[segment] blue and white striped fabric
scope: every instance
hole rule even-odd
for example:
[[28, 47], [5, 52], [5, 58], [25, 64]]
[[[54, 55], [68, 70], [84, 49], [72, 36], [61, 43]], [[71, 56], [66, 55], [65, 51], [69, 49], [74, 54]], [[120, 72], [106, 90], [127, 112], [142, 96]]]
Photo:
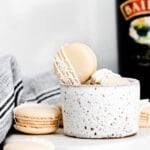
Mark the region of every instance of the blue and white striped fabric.
[[10, 56], [5, 56], [7, 57], [0, 58], [0, 142], [1, 144], [4, 140], [8, 132], [12, 125], [13, 119], [12, 112], [14, 107], [22, 103], [42, 103], [46, 103], [50, 104], [55, 103], [59, 100], [60, 90], [59, 84], [57, 80], [53, 74], [49, 73], [41, 74], [33, 78], [23, 78], [21, 75], [19, 67], [14, 57]]

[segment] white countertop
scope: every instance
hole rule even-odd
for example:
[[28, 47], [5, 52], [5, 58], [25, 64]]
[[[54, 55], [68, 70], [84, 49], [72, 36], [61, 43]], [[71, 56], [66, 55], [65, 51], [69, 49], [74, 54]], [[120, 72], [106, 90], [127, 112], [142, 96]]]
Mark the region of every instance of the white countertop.
[[33, 135], [29, 135], [21, 134], [17, 132], [11, 135], [6, 139], [6, 143], [23, 140], [33, 140], [33, 139], [38, 141], [43, 140], [47, 142], [51, 142], [50, 141], [54, 144], [55, 148], [55, 150], [113, 150], [111, 149], [120, 150], [149, 150], [150, 148], [150, 128], [141, 128], [138, 133], [137, 135], [125, 138], [117, 139], [82, 139], [65, 136], [63, 133], [63, 129], [59, 129], [56, 133], [57, 134], [43, 135], [39, 135], [37, 136]]

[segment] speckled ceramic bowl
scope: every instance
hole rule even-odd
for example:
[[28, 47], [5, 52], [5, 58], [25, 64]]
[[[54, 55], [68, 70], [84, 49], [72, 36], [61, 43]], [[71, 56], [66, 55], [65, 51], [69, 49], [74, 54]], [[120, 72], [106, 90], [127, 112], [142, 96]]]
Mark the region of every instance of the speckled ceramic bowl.
[[84, 138], [116, 138], [130, 136], [136, 134], [138, 130], [139, 110], [140, 92], [140, 88], [139, 81], [134, 79], [127, 79], [130, 81], [130, 85], [116, 86], [109, 86], [89, 85], [81, 85], [77, 86], [67, 85], [61, 84], [61, 97], [63, 105], [63, 113], [64, 129], [64, 133], [69, 136]]

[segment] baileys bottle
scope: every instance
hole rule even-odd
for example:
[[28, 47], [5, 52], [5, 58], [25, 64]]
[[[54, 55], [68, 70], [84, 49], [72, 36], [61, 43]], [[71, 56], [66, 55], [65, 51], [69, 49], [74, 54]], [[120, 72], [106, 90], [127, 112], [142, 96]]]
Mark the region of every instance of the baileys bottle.
[[141, 88], [141, 98], [150, 98], [150, 0], [117, 0], [116, 2], [117, 16], [117, 25], [118, 43], [119, 65], [119, 70], [121, 75], [128, 77], [136, 78], [140, 80]]

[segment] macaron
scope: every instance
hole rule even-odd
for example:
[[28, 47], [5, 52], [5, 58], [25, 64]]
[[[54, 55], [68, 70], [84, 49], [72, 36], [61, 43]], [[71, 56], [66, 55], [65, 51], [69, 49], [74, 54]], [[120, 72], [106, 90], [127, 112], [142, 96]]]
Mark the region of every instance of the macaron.
[[116, 86], [125, 85], [129, 85], [130, 83], [128, 79], [120, 76], [120, 75], [115, 73], [108, 69], [104, 68], [99, 70], [98, 70], [92, 75], [90, 80], [90, 84], [98, 84], [102, 86]]
[[57, 103], [56, 105], [60, 110], [61, 113], [60, 118], [59, 126], [62, 127], [63, 127], [63, 121], [62, 108], [62, 104], [61, 103]]
[[3, 150], [54, 150], [54, 145], [51, 143], [47, 144], [35, 142], [31, 142], [21, 141], [16, 141], [18, 142], [9, 143], [5, 145], [4, 146]]
[[66, 84], [77, 85], [85, 83], [91, 76], [96, 70], [97, 66], [97, 61], [96, 56], [92, 49], [88, 46], [86, 44], [80, 43], [69, 43], [71, 44], [67, 44], [60, 48], [57, 53], [54, 60], [54, 71], [58, 78], [60, 82]]
[[143, 107], [140, 113], [139, 126], [139, 127], [144, 128], [150, 128], [150, 104], [147, 104], [147, 106]]
[[58, 107], [54, 105], [40, 104], [22, 104], [14, 109], [14, 114], [15, 126], [14, 124], [15, 129], [21, 132], [29, 134], [45, 134], [52, 133], [56, 131], [59, 125], [60, 115], [61, 114], [59, 109]]

